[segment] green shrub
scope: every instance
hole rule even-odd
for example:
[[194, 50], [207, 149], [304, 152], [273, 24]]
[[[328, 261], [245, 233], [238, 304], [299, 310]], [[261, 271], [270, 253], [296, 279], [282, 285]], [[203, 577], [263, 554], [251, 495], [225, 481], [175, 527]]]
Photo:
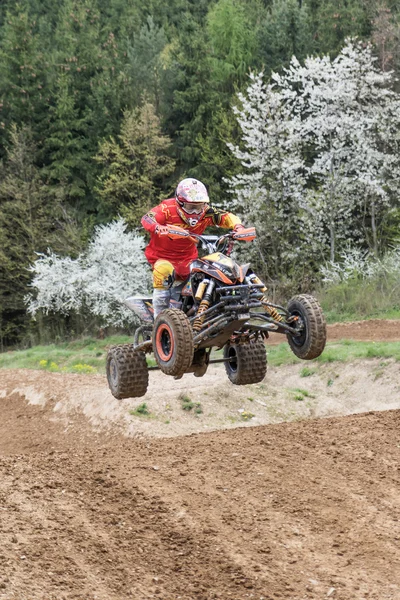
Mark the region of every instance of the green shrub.
[[315, 374], [318, 371], [314, 368], [307, 367], [303, 367], [300, 372], [300, 377], [309, 377]]
[[188, 411], [192, 410], [195, 405], [192, 401], [190, 397], [186, 394], [182, 392], [179, 396], [179, 400], [181, 401], [181, 405], [183, 410]]
[[150, 415], [150, 411], [149, 411], [146, 403], [142, 403], [134, 409], [130, 409], [129, 413], [134, 416], [148, 416]]

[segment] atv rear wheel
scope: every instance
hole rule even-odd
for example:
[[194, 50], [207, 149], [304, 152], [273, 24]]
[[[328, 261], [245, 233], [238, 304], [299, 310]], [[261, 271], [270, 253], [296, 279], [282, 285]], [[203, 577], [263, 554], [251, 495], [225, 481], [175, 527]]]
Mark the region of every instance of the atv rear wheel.
[[189, 319], [181, 310], [170, 308], [161, 312], [157, 317], [154, 324], [152, 336], [153, 351], [157, 363], [160, 368], [165, 374], [180, 377], [191, 367], [193, 361], [194, 349], [193, 331]]
[[124, 344], [111, 347], [107, 355], [106, 370], [108, 382], [111, 392], [115, 398], [119, 399], [140, 397], [146, 394], [148, 383], [148, 369], [145, 354], [141, 352], [135, 352], [132, 344]]
[[287, 309], [290, 315], [298, 317], [298, 319], [295, 323], [295, 327], [299, 329], [300, 333], [298, 336], [287, 333], [288, 342], [294, 354], [298, 357], [305, 360], [310, 360], [318, 357], [324, 349], [326, 342], [326, 324], [322, 309], [319, 303], [313, 296], [304, 294], [296, 296], [289, 301]]
[[261, 382], [265, 377], [267, 370], [267, 357], [265, 345], [263, 339], [258, 339], [245, 345], [227, 344], [224, 348], [224, 358], [230, 359], [225, 364], [225, 369], [229, 379], [233, 384], [238, 385], [252, 384]]

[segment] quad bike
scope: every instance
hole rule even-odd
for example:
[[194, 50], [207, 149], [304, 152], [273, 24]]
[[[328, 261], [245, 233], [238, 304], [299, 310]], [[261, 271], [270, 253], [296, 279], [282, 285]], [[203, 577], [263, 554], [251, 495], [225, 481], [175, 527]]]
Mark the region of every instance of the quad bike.
[[[266, 287], [251, 269], [249, 264], [239, 265], [230, 257], [237, 234], [230, 233], [220, 236], [199, 236], [182, 230], [186, 236], [190, 235], [208, 255], [193, 261], [189, 278], [184, 282], [171, 282], [171, 297], [170, 308], [164, 309], [154, 320], [151, 296], [128, 297], [124, 303], [141, 318], [142, 324], [136, 331], [133, 344], [124, 344], [111, 347], [107, 357], [107, 378], [112, 394], [118, 399], [144, 396], [148, 388], [149, 370], [157, 369], [178, 379], [188, 372], [197, 377], [204, 376], [210, 364], [223, 362], [229, 379], [234, 385], [254, 384], [262, 381], [266, 375], [267, 363], [265, 340], [271, 332], [284, 333], [294, 354], [304, 360], [314, 359], [322, 353], [326, 342], [326, 324], [321, 307], [313, 296], [304, 294], [293, 296], [286, 308], [269, 302]], [[157, 367], [148, 367], [146, 359], [146, 354], [153, 352]], [[212, 348], [223, 349], [223, 357], [214, 359], [210, 358]]]

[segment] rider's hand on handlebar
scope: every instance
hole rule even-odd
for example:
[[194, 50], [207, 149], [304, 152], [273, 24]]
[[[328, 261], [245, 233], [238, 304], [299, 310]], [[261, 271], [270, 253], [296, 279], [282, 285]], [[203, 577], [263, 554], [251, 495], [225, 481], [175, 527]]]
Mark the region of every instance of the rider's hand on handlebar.
[[168, 235], [169, 231], [169, 226], [167, 225], [157, 225], [155, 231], [156, 234], [160, 236]]
[[190, 233], [186, 230], [178, 226], [170, 225], [158, 225], [156, 229], [156, 233], [161, 236], [166, 236], [170, 239], [180, 239], [189, 237]]
[[242, 224], [237, 224], [234, 228], [233, 234], [232, 236], [235, 240], [248, 242], [253, 241], [256, 237], [256, 231], [254, 227], [245, 228]]

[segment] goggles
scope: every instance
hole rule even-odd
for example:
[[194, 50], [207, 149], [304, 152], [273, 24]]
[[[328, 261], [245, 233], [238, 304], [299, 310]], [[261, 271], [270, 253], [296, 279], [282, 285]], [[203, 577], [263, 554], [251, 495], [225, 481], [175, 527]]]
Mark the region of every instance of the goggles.
[[181, 202], [181, 206], [185, 213], [190, 214], [201, 214], [204, 210], [206, 206], [206, 203], [199, 203]]

